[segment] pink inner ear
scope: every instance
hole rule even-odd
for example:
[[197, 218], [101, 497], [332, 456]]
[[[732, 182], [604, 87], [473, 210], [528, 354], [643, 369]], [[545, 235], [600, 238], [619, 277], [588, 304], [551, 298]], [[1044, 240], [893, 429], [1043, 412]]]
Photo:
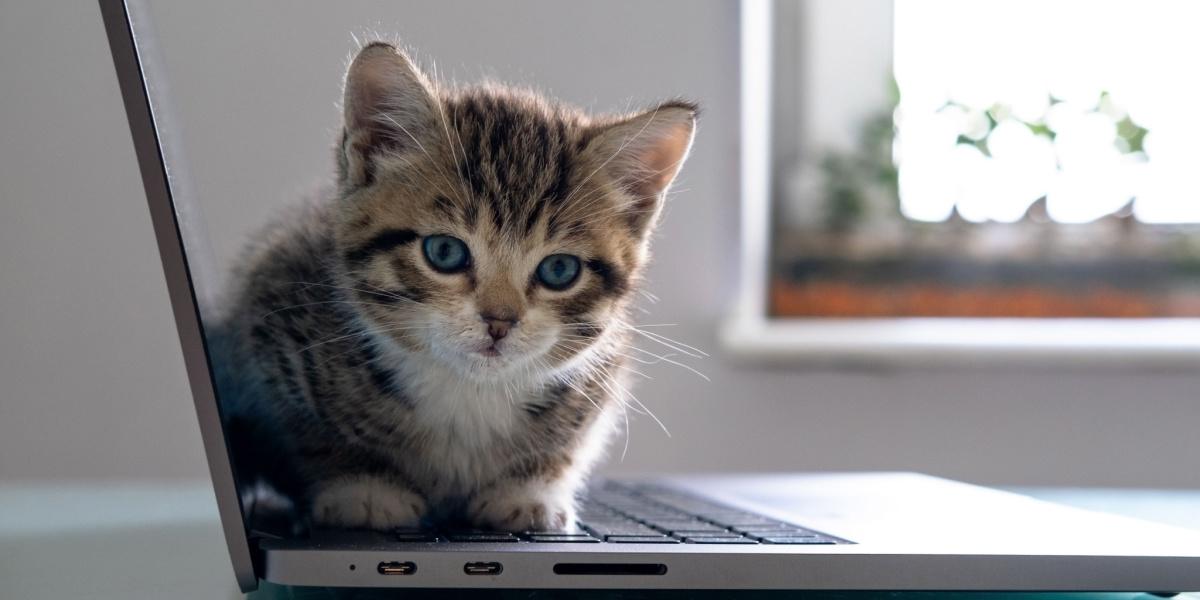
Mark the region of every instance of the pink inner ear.
[[346, 79], [345, 114], [348, 126], [374, 129], [379, 114], [388, 108], [384, 105], [389, 94], [394, 95], [397, 88], [408, 83], [404, 75], [408, 69], [405, 59], [398, 54], [394, 48], [381, 44], [365, 47], [352, 63]]
[[[655, 132], [656, 136], [628, 149], [631, 153], [630, 160], [635, 166], [625, 174], [626, 186], [638, 199], [640, 204], [647, 202], [653, 203], [674, 179], [680, 168], [689, 148], [692, 130], [690, 124], [676, 124]], [[647, 207], [638, 207], [642, 210]]]
[[645, 166], [645, 172], [643, 176], [648, 176], [643, 184], [653, 189], [647, 191], [651, 194], [656, 195], [664, 191], [674, 178], [682, 164], [689, 146], [692, 128], [682, 125], [670, 127], [669, 133], [658, 140], [648, 148], [640, 158]]
[[380, 69], [373, 65], [364, 65], [348, 82], [346, 100], [348, 125], [354, 128], [373, 129], [377, 127], [375, 122], [379, 113], [383, 111], [385, 80]]

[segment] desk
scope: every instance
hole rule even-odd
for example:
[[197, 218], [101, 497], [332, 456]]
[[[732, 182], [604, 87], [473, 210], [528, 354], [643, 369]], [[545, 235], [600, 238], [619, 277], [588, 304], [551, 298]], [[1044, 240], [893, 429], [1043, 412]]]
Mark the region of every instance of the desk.
[[[93, 600], [135, 600], [155, 598], [210, 600], [239, 598], [228, 560], [211, 487], [207, 480], [169, 484], [127, 483], [86, 484], [0, 484], [0, 599], [24, 600], [86, 598]], [[1200, 491], [1172, 491], [1108, 489], [1021, 488], [1014, 490], [1057, 502], [1200, 529]], [[363, 590], [345, 596], [326, 590], [297, 590], [267, 585], [250, 597], [260, 600], [272, 598], [302, 599], [367, 598], [451, 598], [463, 593], [393, 593]], [[968, 594], [804, 593], [807, 600], [854, 600], [886, 598], [894, 600], [997, 600], [1014, 598], [1013, 594]], [[1022, 600], [1148, 600], [1152, 597], [1133, 594], [1018, 594]], [[628, 593], [619, 597], [668, 599], [729, 597], [730, 593], [657, 592], [652, 594]], [[497, 598], [612, 598], [612, 593], [580, 594], [506, 592]], [[738, 597], [772, 599], [797, 596], [783, 593], [756, 593]], [[1200, 594], [1191, 594], [1191, 600], [1200, 600]]]

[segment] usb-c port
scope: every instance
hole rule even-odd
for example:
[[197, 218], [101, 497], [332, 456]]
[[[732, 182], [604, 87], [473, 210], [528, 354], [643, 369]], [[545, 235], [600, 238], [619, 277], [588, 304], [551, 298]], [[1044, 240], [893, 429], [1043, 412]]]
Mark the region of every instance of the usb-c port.
[[376, 570], [382, 575], [410, 575], [416, 572], [416, 564], [412, 562], [389, 561], [391, 562], [380, 562]]
[[469, 562], [464, 565], [464, 572], [468, 575], [499, 575], [504, 570], [500, 562]]

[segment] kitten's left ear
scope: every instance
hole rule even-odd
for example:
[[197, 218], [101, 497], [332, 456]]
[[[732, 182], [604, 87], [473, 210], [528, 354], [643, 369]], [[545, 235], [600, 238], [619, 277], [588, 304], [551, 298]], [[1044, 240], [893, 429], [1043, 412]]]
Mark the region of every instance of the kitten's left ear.
[[628, 196], [628, 203], [625, 209], [630, 225], [638, 235], [646, 235], [661, 211], [664, 195], [681, 168], [689, 152], [693, 140], [698, 109], [694, 104], [677, 101], [666, 103], [654, 109], [612, 124], [604, 125], [586, 147], [585, 155], [607, 174]]

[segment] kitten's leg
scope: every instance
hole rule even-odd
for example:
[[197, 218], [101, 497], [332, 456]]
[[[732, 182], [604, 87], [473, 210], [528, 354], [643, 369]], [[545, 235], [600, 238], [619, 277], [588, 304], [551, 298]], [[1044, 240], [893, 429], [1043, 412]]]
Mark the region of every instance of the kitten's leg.
[[424, 498], [404, 485], [377, 476], [365, 475], [351, 475], [328, 480], [315, 486], [311, 504], [311, 518], [315, 525], [384, 530], [399, 527], [417, 526], [427, 507]]
[[535, 477], [531, 479], [502, 481], [477, 493], [468, 506], [468, 516], [478, 526], [510, 531], [541, 530], [572, 530], [575, 526], [575, 495], [579, 478], [548, 479]]

